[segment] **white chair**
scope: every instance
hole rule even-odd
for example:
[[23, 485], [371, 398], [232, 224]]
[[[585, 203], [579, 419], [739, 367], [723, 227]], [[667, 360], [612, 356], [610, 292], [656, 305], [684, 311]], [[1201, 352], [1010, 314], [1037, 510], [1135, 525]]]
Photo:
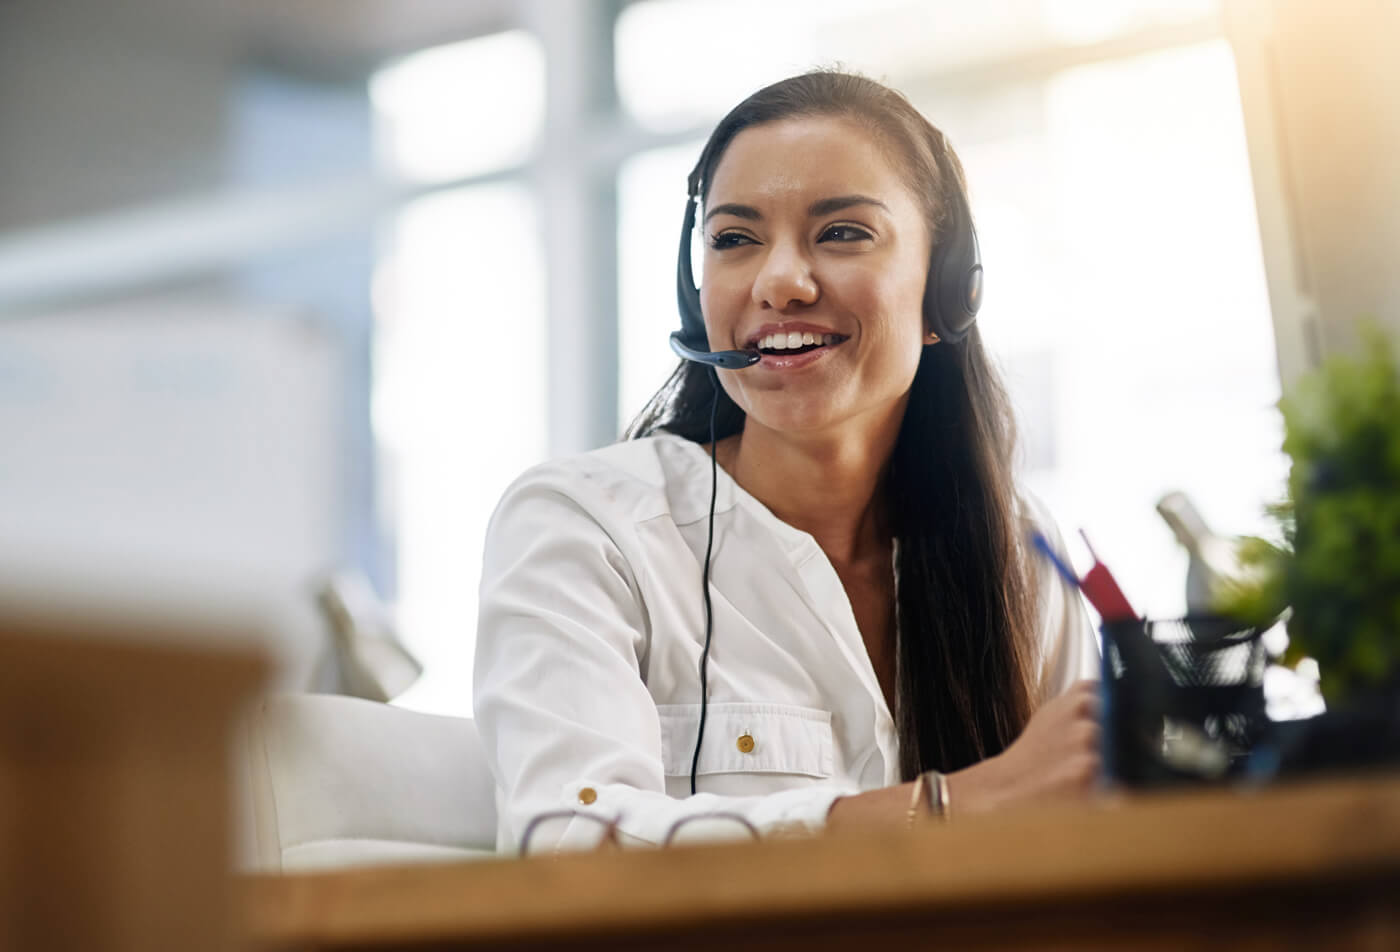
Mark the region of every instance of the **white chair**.
[[295, 694], [261, 698], [242, 727], [239, 760], [243, 866], [260, 871], [293, 871], [426, 861], [453, 861], [494, 856], [496, 833], [494, 785], [473, 720], [414, 712], [380, 703], [337, 695]]

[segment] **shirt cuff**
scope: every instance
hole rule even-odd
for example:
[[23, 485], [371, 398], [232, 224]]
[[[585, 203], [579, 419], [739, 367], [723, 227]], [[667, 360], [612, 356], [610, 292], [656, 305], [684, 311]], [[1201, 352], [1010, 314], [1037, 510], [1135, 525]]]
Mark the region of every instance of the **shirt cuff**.
[[[830, 808], [836, 799], [861, 792], [855, 784], [829, 781], [761, 796], [739, 797], [703, 793], [680, 800], [659, 792], [641, 790], [626, 784], [606, 784], [585, 778], [565, 784], [560, 790], [561, 808], [574, 810], [597, 818], [571, 820], [553, 845], [558, 849], [587, 849], [597, 844], [606, 824], [613, 821], [624, 845], [662, 845], [677, 823], [684, 824], [688, 837], [712, 834], [714, 838], [731, 838], [750, 826], [761, 838], [810, 835], [823, 831]], [[715, 817], [714, 822], [706, 822], [702, 817]]]

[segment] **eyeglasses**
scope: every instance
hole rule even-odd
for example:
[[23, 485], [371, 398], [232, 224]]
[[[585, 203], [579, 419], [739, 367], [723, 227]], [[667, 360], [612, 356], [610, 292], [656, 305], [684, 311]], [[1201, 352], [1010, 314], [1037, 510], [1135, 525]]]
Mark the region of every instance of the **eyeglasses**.
[[622, 816], [610, 818], [598, 814], [572, 809], [565, 809], [539, 814], [532, 818], [523, 831], [519, 853], [521, 857], [528, 855], [530, 844], [537, 831], [547, 824], [556, 821], [563, 821], [570, 825], [576, 817], [598, 825], [598, 840], [591, 849], [598, 850], [616, 849], [620, 847], [617, 831]]
[[[742, 816], [732, 812], [716, 811], [681, 818], [671, 825], [662, 841], [662, 847], [670, 846], [677, 842], [713, 842], [717, 840], [730, 840], [738, 838], [736, 832], [756, 841], [761, 839], [760, 833], [752, 823]], [[691, 835], [679, 840], [682, 831], [691, 828]]]
[[[679, 844], [724, 841], [744, 838], [756, 841], [762, 839], [758, 829], [744, 817], [733, 812], [715, 811], [681, 818], [669, 827], [660, 845], [664, 848]], [[547, 824], [562, 822], [570, 825], [577, 817], [596, 825], [596, 840], [591, 847], [584, 846], [582, 851], [604, 851], [620, 848], [619, 829], [622, 816], [610, 817], [574, 809], [564, 809], [540, 814], [533, 817], [523, 831], [519, 853], [521, 857], [528, 855], [530, 845], [537, 832]]]

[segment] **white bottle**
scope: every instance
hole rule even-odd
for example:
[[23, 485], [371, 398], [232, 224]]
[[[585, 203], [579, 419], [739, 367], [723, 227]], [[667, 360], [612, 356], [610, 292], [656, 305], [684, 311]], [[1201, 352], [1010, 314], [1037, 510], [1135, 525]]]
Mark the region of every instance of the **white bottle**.
[[[1190, 555], [1186, 582], [1188, 615], [1195, 616], [1213, 614], [1214, 598], [1222, 584], [1249, 579], [1256, 569], [1239, 563], [1235, 541], [1214, 533], [1184, 492], [1176, 491], [1167, 494], [1157, 504], [1158, 511]], [[1305, 657], [1293, 670], [1274, 663], [1264, 673], [1263, 684], [1268, 716], [1275, 720], [1309, 717], [1324, 711], [1325, 706], [1319, 690], [1317, 663]], [[1281, 619], [1261, 634], [1261, 641], [1269, 659], [1281, 658], [1288, 647], [1287, 623]]]
[[1186, 584], [1188, 614], [1202, 615], [1211, 613], [1220, 586], [1248, 577], [1249, 572], [1239, 563], [1234, 542], [1215, 533], [1208, 525], [1187, 495], [1179, 490], [1161, 497], [1156, 508], [1190, 556]]

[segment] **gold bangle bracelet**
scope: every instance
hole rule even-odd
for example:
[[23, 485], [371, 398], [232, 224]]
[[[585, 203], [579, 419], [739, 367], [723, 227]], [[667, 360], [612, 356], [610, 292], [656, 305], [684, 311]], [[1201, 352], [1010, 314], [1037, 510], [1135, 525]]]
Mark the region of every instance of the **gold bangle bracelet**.
[[934, 800], [938, 786], [937, 779], [938, 775], [933, 771], [927, 771], [918, 775], [913, 782], [912, 790], [906, 816], [907, 825], [911, 830], [918, 821], [921, 813], [933, 814], [936, 809]]
[[925, 800], [925, 791], [926, 783], [924, 774], [920, 774], [914, 779], [911, 795], [906, 814], [906, 824], [911, 831], [917, 822], [921, 807], [921, 802]]

